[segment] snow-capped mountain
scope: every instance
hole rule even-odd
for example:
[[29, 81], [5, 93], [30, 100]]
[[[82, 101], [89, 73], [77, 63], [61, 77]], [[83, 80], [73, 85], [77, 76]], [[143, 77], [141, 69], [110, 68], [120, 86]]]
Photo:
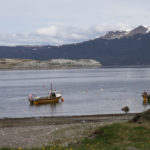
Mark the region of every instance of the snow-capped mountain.
[[113, 31], [109, 32], [104, 36], [80, 43], [64, 45], [60, 46], [40, 45], [42, 46], [17, 46], [13, 47], [5, 46], [0, 46], [0, 58], [14, 58], [33, 59], [40, 60], [61, 59], [93, 59], [100, 62], [103, 66], [112, 65], [118, 66], [119, 65], [150, 65], [150, 27], [142, 26], [138, 26], [138, 27], [132, 30], [128, 31], [117, 31], [113, 32]]
[[127, 31], [109, 31], [108, 33], [101, 37], [99, 38], [106, 39], [114, 39], [118, 38], [118, 39], [126, 35], [127, 33]]
[[129, 31], [110, 31], [103, 36], [99, 38], [106, 39], [110, 39], [108, 40], [113, 39], [118, 39], [122, 38], [129, 37], [133, 36], [137, 34], [146, 34], [150, 32], [150, 26], [141, 26], [143, 25], [139, 26]]

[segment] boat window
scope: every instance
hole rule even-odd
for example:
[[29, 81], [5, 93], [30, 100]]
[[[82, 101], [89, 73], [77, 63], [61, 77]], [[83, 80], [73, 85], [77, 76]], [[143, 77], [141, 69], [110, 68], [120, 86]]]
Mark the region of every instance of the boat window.
[[56, 95], [53, 91], [52, 96], [56, 96]]

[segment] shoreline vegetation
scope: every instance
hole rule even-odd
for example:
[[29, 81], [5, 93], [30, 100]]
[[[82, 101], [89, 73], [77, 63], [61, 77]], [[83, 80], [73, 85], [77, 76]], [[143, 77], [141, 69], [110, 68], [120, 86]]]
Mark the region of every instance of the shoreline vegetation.
[[92, 59], [81, 59], [77, 60], [65, 59], [58, 59], [44, 60], [40, 61], [42, 60], [23, 59], [0, 59], [0, 70], [21, 70], [38, 69], [78, 69], [86, 68], [84, 69], [92, 68], [100, 68], [101, 66], [100, 62], [97, 61]]

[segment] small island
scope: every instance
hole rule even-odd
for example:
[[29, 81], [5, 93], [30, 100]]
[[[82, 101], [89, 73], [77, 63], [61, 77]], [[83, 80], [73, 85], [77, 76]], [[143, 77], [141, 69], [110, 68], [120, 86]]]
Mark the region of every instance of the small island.
[[0, 59], [0, 69], [8, 69], [17, 70], [34, 69], [70, 69], [91, 68], [99, 68], [101, 67], [101, 63], [95, 60], [91, 59], [81, 59], [77, 60], [65, 59], [57, 59], [45, 60], [41, 61], [43, 60], [24, 59]]

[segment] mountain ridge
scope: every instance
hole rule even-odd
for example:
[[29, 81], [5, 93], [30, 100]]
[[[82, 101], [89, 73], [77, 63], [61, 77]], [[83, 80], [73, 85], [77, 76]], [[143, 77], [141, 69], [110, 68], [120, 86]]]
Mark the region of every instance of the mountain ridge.
[[148, 27], [144, 26], [141, 25], [129, 31], [110, 31], [103, 36], [102, 36], [98, 38], [107, 39], [112, 39], [119, 38], [117, 39], [122, 38], [129, 37], [133, 36], [137, 34], [146, 34], [150, 32], [150, 27], [148, 26], [146, 26]]
[[[28, 59], [43, 60], [58, 59], [62, 58], [67, 59], [93, 59], [100, 62], [103, 66], [112, 65], [150, 65], [150, 32], [149, 28], [147, 28], [143, 26], [138, 26], [138, 27], [132, 30], [127, 32], [123, 31], [112, 31], [111, 33], [113, 38], [112, 39], [110, 35], [109, 38], [100, 37], [92, 40], [91, 40], [80, 43], [69, 44], [65, 45], [57, 46], [46, 45], [42, 46], [16, 46], [12, 47], [6, 46], [0, 46], [0, 58], [19, 58]], [[114, 34], [116, 32], [118, 36], [115, 38]], [[122, 37], [121, 34], [125, 34]]]

